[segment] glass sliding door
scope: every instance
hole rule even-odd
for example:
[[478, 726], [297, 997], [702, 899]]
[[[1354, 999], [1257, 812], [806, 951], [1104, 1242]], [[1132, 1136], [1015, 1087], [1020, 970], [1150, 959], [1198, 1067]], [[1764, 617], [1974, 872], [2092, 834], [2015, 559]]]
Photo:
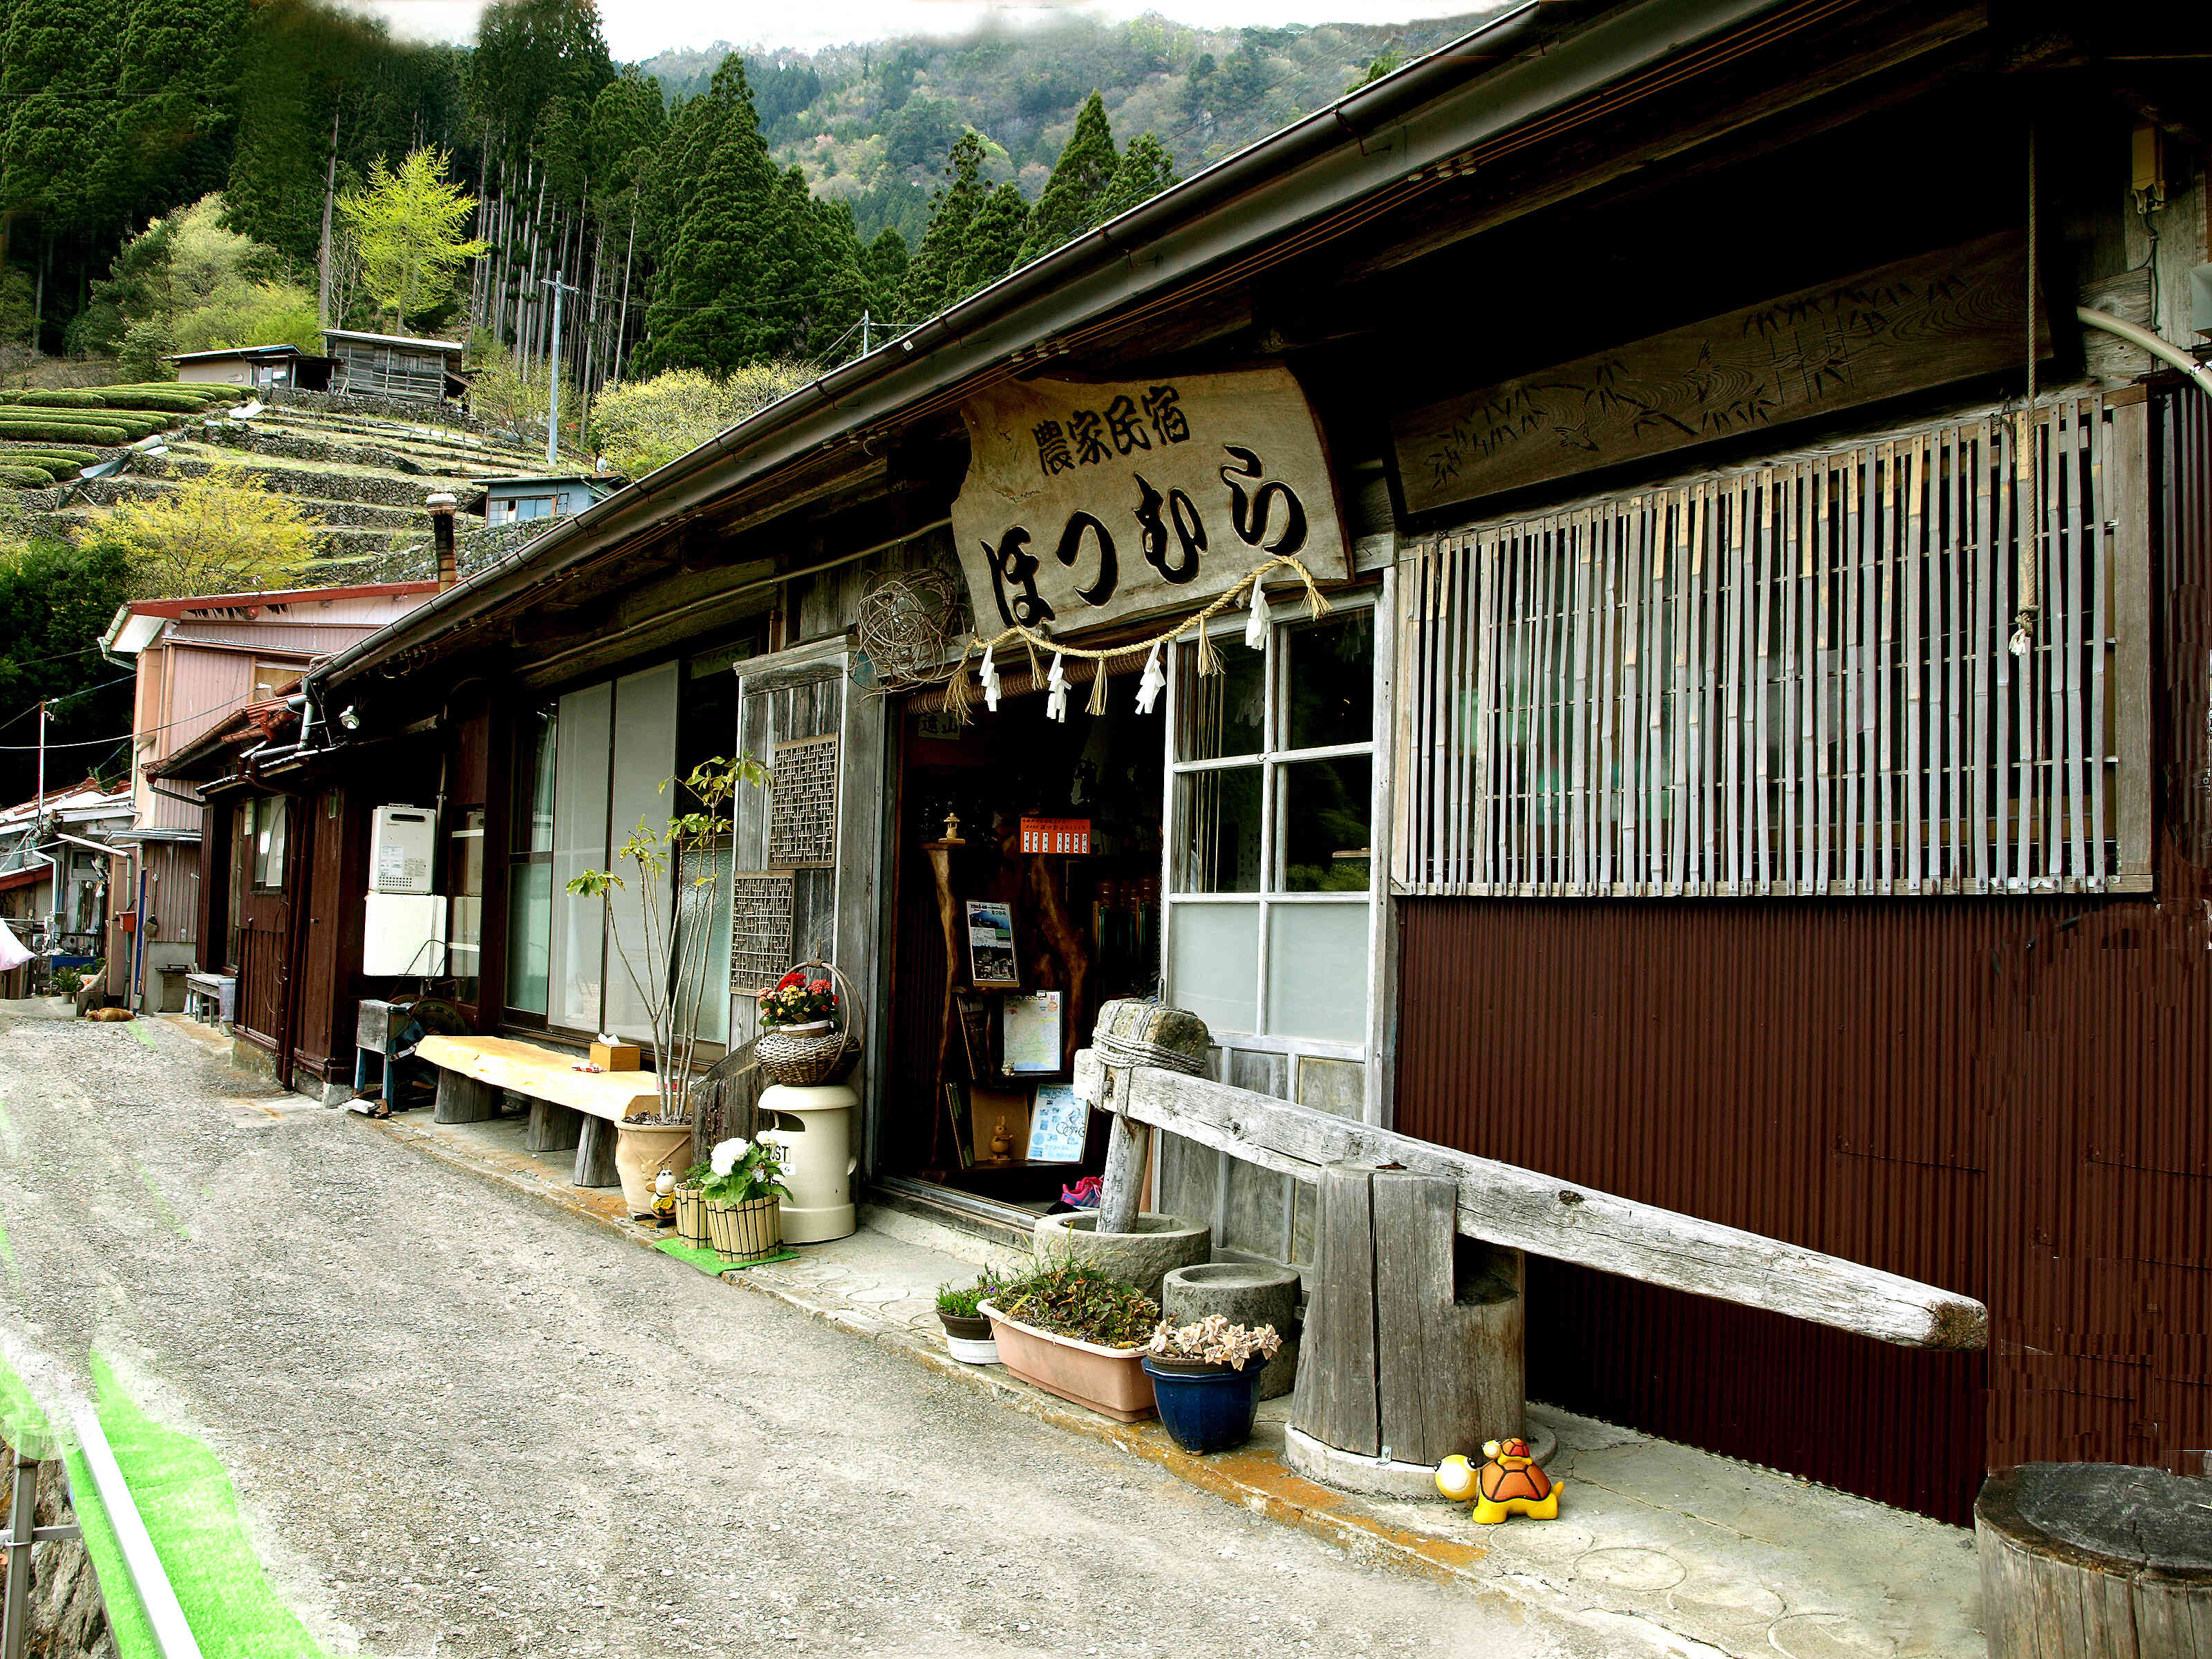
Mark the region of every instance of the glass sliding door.
[[588, 870], [608, 868], [608, 814], [615, 687], [605, 683], [561, 698], [557, 726], [553, 855], [550, 863], [550, 1024], [592, 1033], [600, 1030], [605, 963], [605, 902], [571, 896], [566, 890], [568, 882]]
[[598, 1029], [633, 1039], [651, 1040], [649, 1010], [639, 988], [652, 986], [651, 961], [668, 961], [672, 873], [665, 870], [650, 891], [638, 866], [618, 856], [618, 849], [635, 834], [659, 843], [671, 817], [690, 809], [670, 781], [675, 769], [678, 665], [668, 662], [615, 682], [608, 845], [614, 862], [599, 866], [612, 869], [624, 884], [611, 892], [606, 904], [610, 937], [605, 964], [605, 1006]]

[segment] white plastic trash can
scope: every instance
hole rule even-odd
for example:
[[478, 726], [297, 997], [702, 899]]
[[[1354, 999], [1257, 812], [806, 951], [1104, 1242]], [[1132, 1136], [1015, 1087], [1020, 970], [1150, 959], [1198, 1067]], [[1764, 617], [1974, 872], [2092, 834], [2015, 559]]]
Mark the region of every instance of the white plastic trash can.
[[760, 1137], [786, 1148], [785, 1183], [793, 1195], [780, 1206], [783, 1237], [787, 1243], [810, 1243], [843, 1238], [857, 1231], [857, 1215], [852, 1186], [858, 1159], [852, 1148], [851, 1112], [860, 1103], [855, 1090], [842, 1085], [809, 1087], [773, 1085], [763, 1092], [757, 1108], [770, 1127], [763, 1127]]

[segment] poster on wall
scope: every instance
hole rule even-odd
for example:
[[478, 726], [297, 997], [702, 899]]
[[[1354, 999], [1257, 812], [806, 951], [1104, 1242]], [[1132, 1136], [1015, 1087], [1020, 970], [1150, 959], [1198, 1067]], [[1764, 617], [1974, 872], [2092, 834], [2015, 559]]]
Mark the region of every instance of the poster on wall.
[[1231, 587], [1270, 555], [1294, 555], [1321, 581], [1350, 577], [1346, 544], [1320, 429], [1303, 391], [1287, 369], [1271, 368], [1115, 384], [1038, 379], [996, 386], [962, 405], [972, 458], [951, 517], [977, 629], [987, 635], [1016, 623], [1066, 633], [1128, 616], [1190, 607]]
[[966, 908], [969, 947], [971, 983], [978, 987], [994, 986], [1010, 987], [1018, 985], [1010, 906], [1004, 902], [967, 901]]
[[1054, 1073], [1062, 1071], [1062, 996], [1058, 991], [1042, 991], [1031, 994], [1005, 999], [1001, 1012], [1001, 1069], [1006, 1075]]
[[1088, 1106], [1078, 1097], [1073, 1084], [1048, 1084], [1037, 1085], [1034, 1095], [1026, 1158], [1031, 1163], [1080, 1163], [1088, 1128]]

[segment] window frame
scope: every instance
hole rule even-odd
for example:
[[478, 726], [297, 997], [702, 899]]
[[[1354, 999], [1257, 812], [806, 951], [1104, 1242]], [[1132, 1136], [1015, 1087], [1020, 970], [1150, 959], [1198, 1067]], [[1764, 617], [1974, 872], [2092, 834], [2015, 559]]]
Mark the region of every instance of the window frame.
[[[249, 830], [246, 843], [247, 884], [251, 891], [257, 895], [281, 895], [284, 890], [284, 878], [289, 851], [288, 797], [277, 794], [250, 797]], [[269, 836], [272, 830], [283, 832], [276, 844], [274, 875], [264, 879], [270, 860]], [[272, 806], [276, 810], [273, 820], [264, 821], [265, 811]]]
[[[1191, 760], [1177, 758], [1182, 676], [1181, 658], [1170, 658], [1165, 698], [1161, 954], [1164, 996], [1171, 999], [1174, 941], [1179, 913], [1200, 907], [1249, 907], [1257, 911], [1253, 984], [1258, 1026], [1270, 1025], [1269, 973], [1276, 911], [1310, 906], [1365, 907], [1367, 972], [1362, 1036], [1356, 1041], [1286, 1034], [1267, 1030], [1213, 1032], [1216, 1045], [1224, 1049], [1279, 1054], [1291, 1057], [1288, 1097], [1297, 1099], [1297, 1058], [1357, 1061], [1367, 1069], [1367, 1120], [1380, 1121], [1378, 1064], [1384, 1044], [1381, 1002], [1389, 981], [1380, 957], [1387, 934], [1389, 790], [1387, 734], [1389, 728], [1390, 608], [1383, 591], [1371, 588], [1334, 599], [1331, 617], [1365, 611], [1372, 616], [1373, 699], [1366, 740], [1297, 749], [1274, 746], [1286, 738], [1287, 702], [1284, 641], [1293, 627], [1307, 619], [1303, 597], [1271, 603], [1264, 673], [1263, 725], [1257, 750], [1232, 757]], [[1304, 763], [1353, 757], [1369, 758], [1369, 884], [1358, 891], [1290, 891], [1283, 889], [1285, 769]], [[1261, 873], [1256, 891], [1200, 893], [1177, 890], [1182, 841], [1178, 781], [1209, 772], [1256, 769], [1260, 771]], [[1246, 613], [1239, 607], [1209, 623], [1207, 631], [1224, 652], [1242, 652]]]

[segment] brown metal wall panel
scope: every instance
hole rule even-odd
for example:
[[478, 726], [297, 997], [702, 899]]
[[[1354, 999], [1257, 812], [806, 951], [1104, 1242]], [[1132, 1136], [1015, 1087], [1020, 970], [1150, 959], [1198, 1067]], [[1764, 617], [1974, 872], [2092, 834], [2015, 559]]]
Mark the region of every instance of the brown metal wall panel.
[[1986, 1357], [1919, 1353], [1564, 1266], [1530, 1262], [1531, 1395], [1963, 1523], [1984, 1469], [2038, 1458], [2139, 1462], [2201, 1474], [2212, 1420], [2212, 405], [2185, 390], [2154, 406], [2154, 541], [2160, 568], [2155, 896], [1664, 902], [1426, 899], [1402, 902], [1397, 1126], [1405, 1132], [1938, 1284], [1989, 1303], [1993, 1339]]

